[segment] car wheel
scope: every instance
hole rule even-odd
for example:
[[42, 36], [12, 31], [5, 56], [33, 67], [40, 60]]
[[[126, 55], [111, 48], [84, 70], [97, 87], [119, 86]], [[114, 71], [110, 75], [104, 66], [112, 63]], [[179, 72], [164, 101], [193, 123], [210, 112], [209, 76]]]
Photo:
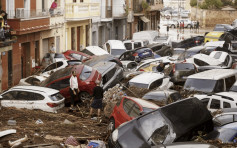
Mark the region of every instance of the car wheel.
[[173, 25], [172, 23], [171, 28], [176, 28], [174, 24]]
[[164, 55], [169, 56], [171, 57], [172, 55], [172, 53], [170, 52], [168, 52]]
[[115, 121], [113, 117], [111, 118], [110, 119], [108, 126], [108, 130], [112, 132], [115, 130]]
[[80, 99], [83, 100], [90, 100], [91, 98], [90, 94], [86, 92], [81, 92], [79, 95]]
[[191, 25], [189, 24], [188, 23], [187, 28], [191, 28]]

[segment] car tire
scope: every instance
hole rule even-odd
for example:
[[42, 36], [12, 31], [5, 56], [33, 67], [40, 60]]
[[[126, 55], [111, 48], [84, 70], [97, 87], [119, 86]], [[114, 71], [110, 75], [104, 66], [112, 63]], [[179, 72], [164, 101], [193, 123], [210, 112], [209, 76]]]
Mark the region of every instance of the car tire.
[[108, 128], [109, 131], [113, 132], [115, 129], [115, 121], [113, 117], [111, 117], [109, 121]]
[[166, 52], [165, 56], [170, 56], [171, 58], [172, 54], [171, 52], [170, 52]]
[[187, 28], [191, 28], [191, 25], [189, 24], [188, 23]]
[[90, 94], [86, 92], [81, 92], [79, 95], [79, 96], [82, 101], [86, 100], [90, 100], [91, 98]]
[[176, 28], [174, 24], [173, 25], [172, 23], [171, 28], [175, 29], [173, 28]]

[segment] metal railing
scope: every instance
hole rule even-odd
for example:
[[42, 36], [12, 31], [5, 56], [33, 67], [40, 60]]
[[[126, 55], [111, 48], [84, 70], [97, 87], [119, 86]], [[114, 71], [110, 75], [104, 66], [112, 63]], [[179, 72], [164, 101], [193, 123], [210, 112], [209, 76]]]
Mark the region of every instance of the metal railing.
[[[12, 10], [7, 12], [8, 14], [8, 18], [11, 19], [19, 18], [20, 19], [28, 19], [40, 17], [49, 17], [50, 15], [48, 8], [47, 10], [37, 9], [39, 10], [27, 10], [24, 8], [16, 8], [16, 10]], [[53, 15], [54, 13], [54, 16], [60, 15], [60, 16], [64, 14], [64, 10], [60, 8], [56, 8], [58, 9], [55, 9]]]

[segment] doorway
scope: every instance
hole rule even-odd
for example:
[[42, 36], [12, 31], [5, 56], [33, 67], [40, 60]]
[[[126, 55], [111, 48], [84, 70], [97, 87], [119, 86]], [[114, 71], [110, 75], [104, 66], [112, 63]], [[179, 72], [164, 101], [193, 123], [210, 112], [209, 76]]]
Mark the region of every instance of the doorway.
[[56, 39], [56, 52], [59, 53], [60, 53], [60, 36], [57, 36]]
[[30, 55], [30, 43], [28, 42], [29, 43], [24, 43], [21, 45], [22, 47], [21, 59], [22, 67], [22, 78], [23, 78], [27, 77], [31, 75], [31, 65], [30, 61], [31, 63], [30, 58], [31, 60]]
[[76, 48], [75, 43], [75, 27], [72, 27], [71, 30], [71, 50], [75, 50], [75, 46]]
[[39, 54], [40, 56], [39, 49], [39, 41], [35, 41], [35, 62], [36, 66], [39, 66], [40, 62], [40, 57]]
[[8, 88], [12, 87], [12, 75], [13, 77], [12, 70], [12, 50], [9, 50], [8, 53]]

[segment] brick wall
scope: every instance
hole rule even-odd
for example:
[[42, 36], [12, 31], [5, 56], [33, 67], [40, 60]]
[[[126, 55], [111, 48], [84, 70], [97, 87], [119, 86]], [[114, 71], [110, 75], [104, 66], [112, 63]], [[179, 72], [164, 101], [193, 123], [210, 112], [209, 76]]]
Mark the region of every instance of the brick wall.
[[236, 18], [237, 20], [237, 11], [231, 11], [213, 10], [206, 10], [198, 9], [197, 12], [197, 17], [196, 14], [196, 8], [192, 8], [191, 15], [191, 19], [194, 20], [199, 20], [201, 26], [204, 27], [213, 27], [217, 24], [231, 24]]

